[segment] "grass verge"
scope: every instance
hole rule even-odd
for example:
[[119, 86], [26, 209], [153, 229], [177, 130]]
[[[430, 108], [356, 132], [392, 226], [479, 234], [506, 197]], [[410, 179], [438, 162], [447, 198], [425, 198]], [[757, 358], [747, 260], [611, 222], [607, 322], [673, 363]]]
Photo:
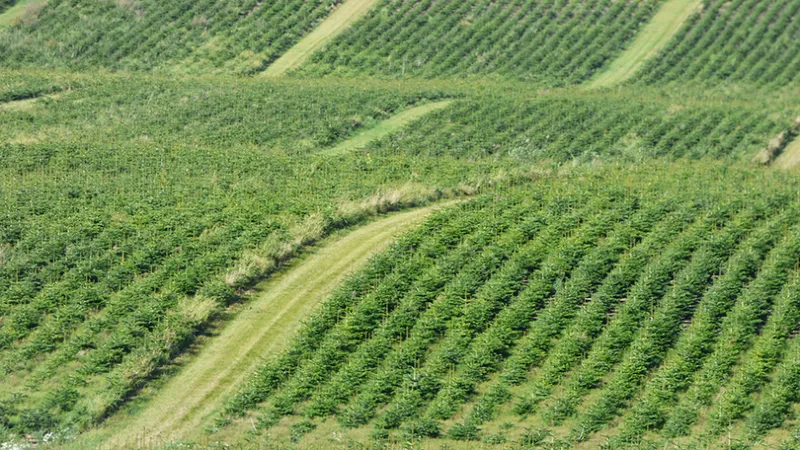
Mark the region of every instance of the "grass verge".
[[354, 22], [366, 14], [369, 10], [378, 0], [349, 0], [340, 6], [314, 30], [302, 39], [266, 69], [262, 75], [266, 77], [279, 77], [284, 75], [289, 71], [299, 66], [304, 62], [315, 52], [345, 30]]
[[338, 155], [353, 151], [359, 150], [364, 148], [371, 142], [382, 138], [399, 131], [420, 118], [429, 113], [445, 108], [451, 104], [452, 100], [446, 100], [437, 102], [430, 103], [404, 110], [374, 127], [364, 131], [330, 149], [323, 151], [322, 154], [329, 155]]
[[632, 77], [646, 61], [656, 55], [670, 40], [680, 28], [684, 22], [701, 4], [701, 0], [668, 0], [661, 7], [654, 17], [639, 33], [628, 49], [612, 62], [606, 70], [589, 82], [589, 88], [595, 88], [610, 87], [625, 81]]

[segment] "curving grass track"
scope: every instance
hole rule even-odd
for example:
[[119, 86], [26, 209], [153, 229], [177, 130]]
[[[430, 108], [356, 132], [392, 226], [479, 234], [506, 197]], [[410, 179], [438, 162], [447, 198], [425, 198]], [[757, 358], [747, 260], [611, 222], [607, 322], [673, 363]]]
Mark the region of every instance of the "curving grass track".
[[775, 161], [774, 166], [783, 169], [791, 169], [800, 166], [800, 138], [796, 138], [793, 142], [791, 142], [779, 157]]
[[338, 155], [365, 148], [371, 142], [386, 137], [403, 129], [413, 122], [421, 118], [429, 113], [443, 109], [449, 106], [453, 102], [449, 100], [430, 103], [407, 109], [380, 123], [376, 126], [357, 135], [322, 153], [329, 155]]
[[266, 77], [278, 77], [299, 66], [308, 59], [311, 55], [344, 31], [354, 22], [365, 15], [370, 8], [375, 4], [378, 0], [349, 0], [340, 6], [314, 30], [302, 39], [268, 67], [263, 74]]
[[0, 13], [0, 29], [10, 26], [14, 21], [22, 16], [29, 4], [40, 3], [35, 0], [19, 0], [14, 4], [6, 10]]
[[259, 287], [260, 295], [232, 320], [226, 326], [182, 371], [164, 386], [141, 413], [117, 424], [88, 433], [77, 445], [99, 445], [106, 448], [138, 447], [156, 445], [176, 439], [197, 437], [220, 406], [262, 357], [282, 350], [305, 317], [351, 272], [366, 263], [369, 258], [392, 242], [396, 235], [420, 223], [441, 205], [401, 213], [373, 222], [321, 248], [301, 263]]
[[607, 69], [589, 83], [589, 87], [593, 88], [610, 87], [630, 79], [642, 66], [648, 60], [662, 50], [678, 31], [687, 19], [701, 4], [701, 0], [669, 0], [661, 6], [659, 10], [646, 26], [640, 32], [627, 50], [611, 63]]

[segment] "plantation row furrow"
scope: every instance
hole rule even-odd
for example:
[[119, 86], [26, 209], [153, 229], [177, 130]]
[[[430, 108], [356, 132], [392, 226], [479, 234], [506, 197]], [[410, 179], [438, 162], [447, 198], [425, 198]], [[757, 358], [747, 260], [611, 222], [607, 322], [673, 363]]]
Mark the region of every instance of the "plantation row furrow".
[[[479, 264], [471, 265], [463, 275], [455, 281], [445, 293], [432, 304], [408, 332], [408, 337], [388, 354], [376, 372], [350, 401], [338, 419], [346, 426], [356, 426], [363, 425], [375, 415], [377, 407], [390, 401], [407, 379], [416, 380], [416, 368], [424, 359], [431, 345], [445, 333], [449, 324], [460, 320], [463, 314], [465, 300], [475, 295], [480, 295], [478, 291], [485, 281], [483, 267]], [[520, 249], [519, 258], [526, 254], [526, 264], [534, 266], [540, 265], [547, 254], [546, 249], [548, 245], [559, 240], [565, 234], [577, 226], [582, 216], [592, 210], [582, 210], [559, 217], [548, 227], [526, 244], [524, 249]]]
[[[800, 340], [795, 332], [790, 341], [786, 350], [784, 359], [778, 367], [770, 383], [763, 387], [760, 400], [754, 405], [753, 410], [746, 419], [747, 438], [751, 441], [756, 441], [771, 430], [780, 427], [791, 416], [792, 406], [800, 401]], [[786, 289], [797, 289], [797, 276]]]
[[[603, 332], [603, 326], [607, 324], [608, 316], [625, 296], [648, 263], [669, 245], [695, 218], [696, 210], [694, 205], [686, 210], [676, 212], [622, 259], [619, 264], [592, 296], [591, 300], [580, 309], [575, 320], [555, 346], [545, 357], [538, 370], [526, 387], [525, 393], [514, 407], [515, 414], [526, 415], [535, 412], [538, 404], [550, 396], [553, 389], [584, 356], [591, 348], [592, 342]], [[503, 380], [515, 384], [521, 384], [525, 379], [509, 371], [504, 371]]]
[[[64, 345], [63, 351], [54, 355], [50, 360], [40, 364], [35, 375], [26, 385], [32, 390], [49, 377], [57, 377], [65, 380], [53, 387], [48, 395], [71, 398], [78, 397], [84, 386], [77, 380], [96, 374], [108, 374], [102, 402], [95, 399], [90, 402], [83, 399], [66, 403], [70, 409], [61, 408], [61, 413], [67, 415], [67, 419], [80, 423], [101, 419], [109, 409], [113, 409], [134, 390], [141, 386], [153, 369], [168, 362], [196, 332], [196, 328], [207, 318], [183, 317], [172, 310], [184, 295], [172, 285], [167, 287], [157, 294], [140, 298], [140, 302], [134, 305], [122, 297], [119, 303], [110, 305], [90, 321]], [[80, 364], [66, 372], [61, 368], [80, 352], [85, 354], [80, 357]], [[209, 257], [224, 257], [224, 250], [220, 253], [207, 255], [203, 260], [202, 266], [213, 267], [217, 264], [209, 264]], [[108, 336], [96, 338], [105, 329], [114, 329]], [[414, 238], [410, 237], [406, 244], [410, 250], [415, 246]], [[209, 296], [211, 300], [222, 301], [226, 299]], [[383, 269], [393, 270], [393, 262]], [[365, 287], [374, 280], [365, 280]]]
[[[0, 348], [6, 347], [27, 337], [32, 333], [31, 339], [11, 358], [19, 361], [27, 361], [33, 353], [40, 352], [44, 349], [54, 350], [59, 340], [72, 332], [73, 327], [78, 326], [89, 310], [99, 310], [108, 306], [121, 284], [114, 278], [105, 278], [87, 286], [86, 277], [95, 277], [117, 262], [119, 249], [109, 251], [107, 257], [89, 258], [79, 263], [76, 268], [60, 276], [61, 281], [48, 284], [46, 290], [26, 304], [16, 308], [9, 316], [9, 322], [0, 332]], [[265, 226], [261, 235], [252, 234], [243, 239], [240, 234], [243, 230], [235, 226], [221, 229], [214, 239], [192, 245], [184, 245], [180, 254], [171, 256], [156, 263], [155, 270], [147, 274], [139, 273], [139, 277], [171, 273], [179, 266], [187, 267], [187, 271], [182, 274], [182, 278], [172, 281], [176, 288], [190, 294], [197, 288], [201, 277], [197, 276], [197, 280], [190, 279], [194, 271], [202, 271], [203, 267], [188, 268], [188, 262], [202, 254], [208, 255], [221, 250], [229, 256], [241, 251], [241, 247], [265, 238], [277, 225]], [[162, 243], [161, 250], [179, 245], [177, 235], [174, 241]], [[90, 248], [111, 244], [99, 239], [89, 243]], [[70, 293], [70, 288], [76, 283], [81, 283], [84, 290]], [[158, 289], [169, 289], [170, 281], [168, 277]], [[138, 254], [134, 253], [130, 262], [135, 265]], [[22, 326], [15, 326], [22, 316]], [[207, 265], [215, 268], [216, 263]]]
[[[646, 432], [659, 429], [664, 425], [668, 409], [675, 405], [681, 392], [688, 388], [694, 374], [703, 364], [721, 331], [723, 320], [735, 306], [737, 301], [759, 295], [766, 276], [791, 269], [790, 262], [798, 257], [795, 247], [786, 239], [778, 241], [784, 234], [783, 229], [792, 223], [797, 213], [792, 210], [779, 216], [768, 226], [759, 230], [754, 238], [763, 240], [731, 261], [732, 267], [727, 271], [730, 275], [720, 280], [712, 287], [707, 300], [699, 306], [698, 311], [689, 327], [683, 331], [675, 348], [644, 388], [635, 404], [624, 418], [620, 433], [614, 438], [621, 442], [634, 442]], [[739, 284], [753, 278], [740, 294]]]
[[[536, 317], [534, 323], [535, 331], [528, 331], [528, 336], [539, 333], [540, 337], [529, 340], [544, 343], [558, 336], [561, 328], [567, 325], [579, 305], [613, 268], [616, 262], [632, 244], [642, 239], [654, 225], [667, 211], [664, 205], [648, 207], [616, 227], [601, 241], [584, 256], [574, 260], [575, 270], [557, 291], [550, 302]], [[525, 310], [515, 302], [511, 302], [496, 318], [488, 328], [474, 339], [468, 351], [456, 370], [431, 402], [423, 417], [438, 420], [449, 419], [471, 396], [476, 385], [484, 380], [499, 367], [528, 327], [531, 318], [523, 314]], [[547, 276], [534, 281], [547, 280]], [[521, 340], [522, 345], [528, 340]]]
[[772, 312], [752, 347], [744, 356], [740, 365], [733, 370], [733, 375], [723, 391], [717, 397], [708, 414], [704, 432], [701, 436], [703, 440], [719, 436], [725, 429], [743, 417], [754, 406], [750, 395], [760, 390], [770, 379], [770, 375], [783, 358], [792, 332], [796, 331], [800, 322], [800, 290], [798, 290], [798, 278], [795, 270], [783, 291], [776, 300]]
[[[490, 325], [496, 314], [516, 299], [523, 297], [525, 302], [543, 306], [548, 304], [558, 285], [558, 281], [570, 276], [577, 264], [590, 249], [592, 244], [610, 232], [615, 222], [627, 220], [634, 211], [633, 206], [621, 202], [588, 221], [570, 238], [552, 249], [550, 254], [537, 271], [533, 272], [527, 286], [520, 290], [521, 277], [511, 278], [511, 288], [503, 286], [505, 280], [499, 280], [502, 284], [495, 286], [494, 278], [485, 286], [487, 295], [478, 297], [466, 305], [458, 328], [451, 327], [425, 359], [416, 375], [424, 382], [417, 386], [406, 385], [401, 390], [401, 394], [390, 403], [386, 414], [378, 418], [376, 428], [385, 430], [397, 427], [409, 419], [414, 419], [403, 426], [406, 431], [413, 430], [419, 436], [437, 436], [439, 432], [435, 419], [450, 415], [448, 411], [436, 411], [437, 407], [446, 409], [450, 405], [433, 403], [438, 392], [447, 392], [448, 387], [444, 382], [448, 374], [454, 371], [470, 349], [470, 342]], [[417, 416], [416, 410], [428, 404], [433, 406], [432, 414]]]
[[459, 158], [510, 157], [524, 161], [589, 161], [622, 158], [636, 161], [658, 156], [698, 159], [707, 156], [722, 158], [752, 157], [752, 153], [760, 149], [791, 122], [787, 117], [783, 125], [749, 108], [705, 107], [686, 107], [670, 111], [674, 106], [636, 103], [619, 98], [600, 97], [572, 98], [554, 96], [532, 98], [517, 102], [510, 99], [484, 100], [477, 102], [465, 100], [429, 116], [425, 122], [401, 135], [372, 144], [369, 149], [374, 154], [400, 154], [418, 156], [451, 156]]
[[[672, 213], [666, 221], [660, 225], [641, 242], [626, 253], [614, 269], [592, 295], [591, 299], [580, 308], [575, 319], [555, 345], [552, 351], [542, 354], [534, 360], [528, 357], [527, 362], [536, 365], [535, 361], [544, 359], [542, 366], [526, 395], [513, 407], [516, 414], [530, 414], [538, 403], [550, 395], [550, 388], [557, 383], [573, 365], [579, 362], [580, 357], [588, 351], [592, 339], [601, 332], [606, 316], [631, 286], [648, 260], [656, 256], [680, 231], [692, 221], [694, 208], [690, 206], [688, 210]], [[474, 433], [481, 424], [493, 418], [501, 405], [511, 399], [510, 385], [520, 383], [526, 378], [521, 370], [514, 371], [512, 367], [504, 367], [499, 380], [490, 386], [487, 393], [479, 398], [462, 424], [456, 425]], [[518, 351], [523, 345], [518, 345], [513, 351]], [[529, 345], [536, 340], [528, 338]], [[517, 357], [512, 353], [510, 361]]]
[[[114, 205], [127, 215], [134, 215], [135, 206], [148, 204], [140, 198], [146, 188], [160, 208], [167, 208], [164, 192], [199, 193], [215, 198], [228, 184], [209, 185], [203, 178], [211, 175], [204, 165], [215, 158], [214, 149], [238, 147], [228, 153], [230, 160], [220, 169], [235, 164], [242, 182], [247, 179], [251, 188], [259, 185], [248, 180], [259, 171], [253, 166], [261, 164], [277, 178], [284, 166], [295, 165], [292, 170], [303, 172], [327, 166], [328, 174], [341, 170], [338, 159], [309, 165], [305, 159], [293, 160], [288, 156], [311, 152], [334, 145], [359, 130], [366, 129], [404, 109], [421, 101], [460, 96], [440, 89], [418, 89], [412, 86], [396, 89], [346, 82], [332, 91], [326, 84], [277, 81], [266, 83], [245, 79], [186, 82], [138, 75], [132, 78], [112, 77], [103, 82], [37, 77], [10, 77], [9, 94], [26, 91], [24, 83], [33, 91], [76, 88], [54, 99], [37, 101], [35, 110], [2, 111], [0, 133], [8, 141], [39, 136], [42, 140], [23, 147], [10, 144], [2, 150], [17, 178], [29, 176], [31, 170], [42, 170], [49, 175], [45, 183], [28, 186], [42, 196], [52, 197], [50, 184], [69, 184], [68, 197], [47, 202], [53, 207], [45, 209], [30, 203], [30, 198], [13, 199], [18, 208], [9, 212], [16, 215], [25, 211], [34, 216], [57, 214], [68, 204], [103, 203], [101, 210], [73, 210], [75, 226], [88, 227], [86, 234], [68, 233], [74, 238], [94, 237], [97, 233], [89, 225], [106, 218], [100, 212]], [[77, 168], [88, 180], [107, 169], [114, 179], [126, 182], [103, 191], [106, 195], [90, 198], [90, 193], [105, 187], [104, 183], [80, 183], [65, 175], [60, 166], [79, 154], [90, 160], [91, 164]], [[309, 180], [301, 179], [316, 189], [311, 198], [331, 190], [318, 173]], [[271, 199], [266, 205], [256, 199], [249, 199], [254, 212], [277, 207], [291, 198]], [[182, 219], [177, 214], [190, 212], [179, 202], [171, 204], [177, 211], [161, 221]], [[66, 229], [55, 228], [35, 242], [46, 242], [65, 233]], [[210, 213], [237, 210], [236, 205], [214, 208], [204, 205]], [[178, 163], [185, 164], [188, 171], [160, 170], [162, 162], [168, 170]], [[286, 195], [297, 195], [289, 182], [279, 187]], [[269, 154], [268, 162], [259, 160], [268, 156], [252, 152], [253, 145]], [[196, 184], [184, 184], [181, 180], [188, 177], [195, 180]], [[134, 191], [127, 186], [136, 183], [142, 191]], [[30, 122], [31, 112], [38, 113], [36, 122]], [[276, 150], [287, 151], [279, 158], [274, 158]], [[71, 130], [69, 137], [62, 135], [65, 127]], [[175, 230], [181, 229], [183, 224], [178, 221]], [[155, 153], [150, 144], [160, 148]], [[198, 153], [195, 144], [204, 150]], [[190, 214], [189, 222], [197, 218]], [[138, 226], [131, 229], [143, 232]]]
[[728, 278], [734, 279], [733, 296], [740, 292], [746, 280], [742, 280], [735, 269], [737, 265], [728, 263], [737, 257], [736, 248], [742, 249], [739, 254], [749, 251], [752, 246], [765, 245], [759, 240], [770, 240], [771, 236], [757, 235], [752, 239], [745, 239], [753, 229], [759, 226], [758, 212], [739, 216], [726, 227], [723, 233], [713, 237], [696, 252], [690, 264], [676, 278], [672, 288], [662, 301], [649, 320], [640, 330], [635, 340], [631, 344], [626, 356], [612, 373], [610, 378], [603, 387], [598, 398], [588, 405], [585, 412], [577, 419], [578, 423], [572, 430], [578, 441], [587, 439], [590, 434], [600, 430], [605, 424], [620, 413], [639, 390], [640, 386], [652, 370], [660, 365], [680, 334], [683, 320], [692, 320], [697, 306], [715, 300], [715, 286], [725, 286]]
[[[427, 271], [411, 289], [393, 314], [383, 322], [380, 329], [349, 356], [347, 363], [320, 389], [313, 395], [308, 406], [303, 410], [303, 415], [310, 417], [335, 414], [340, 404], [346, 401], [380, 363], [381, 358], [399, 341], [403, 340], [405, 335], [432, 302], [443, 292], [448, 290], [451, 283], [465, 272], [467, 261], [479, 253], [479, 249], [487, 247], [496, 239], [503, 240], [498, 235], [500, 229], [494, 227], [481, 229], [474, 235], [468, 236], [457, 249], [447, 255], [446, 259]], [[537, 232], [536, 227], [529, 231]]]
[[360, 20], [336, 39], [326, 48], [312, 56], [310, 62], [296, 71], [303, 76], [368, 74], [372, 76], [395, 78], [414, 76], [432, 78], [489, 75], [533, 81], [540, 85], [555, 86], [579, 83], [589, 78], [615, 56], [653, 14], [658, 1], [634, 2], [627, 1], [593, 0], [575, 2], [563, 0], [518, 0], [498, 3], [485, 0], [472, 0], [463, 2], [419, 0], [412, 1], [390, 0], [379, 3], [372, 14]]
[[[226, 0], [214, 2], [206, 1], [191, 2], [184, 0], [169, 3], [142, 0], [132, 3], [84, 2], [79, 9], [69, 0], [57, 0], [47, 4], [33, 21], [24, 21], [12, 27], [0, 40], [5, 65], [29, 66], [33, 63], [62, 68], [112, 67], [119, 69], [166, 72], [181, 71], [221, 71], [226, 73], [251, 74], [262, 70], [313, 28], [340, 4], [341, 0], [312, 1], [300, 0], [282, 0], [265, 4], [256, 0], [238, 1]], [[52, 45], [41, 45], [47, 42], [56, 43]]]
[[540, 412], [547, 423], [559, 424], [575, 413], [584, 396], [599, 385], [602, 379], [622, 358], [630, 343], [634, 341], [637, 331], [652, 310], [656, 309], [669, 290], [670, 285], [684, 267], [688, 265], [693, 254], [709, 236], [714, 226], [725, 221], [733, 206], [729, 205], [717, 211], [715, 215], [702, 217], [665, 250], [659, 257], [648, 264], [643, 273], [628, 293], [628, 297], [615, 311], [612, 318], [581, 363], [562, 384], [564, 388], [561, 394], [553, 398], [548, 407]]
[[[503, 377], [510, 373], [503, 362], [507, 356], [522, 354], [527, 367], [542, 354], [547, 353], [553, 339], [559, 336], [562, 329], [568, 325], [579, 307], [596, 286], [600, 284], [620, 259], [624, 259], [629, 249], [646, 236], [654, 225], [670, 212], [666, 205], [654, 205], [645, 209], [617, 227], [579, 262], [575, 270], [557, 291], [548, 305], [539, 313], [531, 324], [527, 326], [528, 317], [519, 314], [517, 305], [513, 303], [500, 315], [491, 328], [476, 340], [466, 358], [459, 366], [459, 371], [450, 378], [426, 411], [426, 416], [436, 419], [448, 419], [471, 397], [475, 386], [503, 366]], [[458, 439], [473, 438], [478, 433], [475, 424], [466, 423], [452, 428], [448, 436]], [[517, 348], [524, 348], [522, 352], [517, 353]], [[539, 348], [533, 348], [532, 343], [536, 343]]]
[[735, 306], [724, 319], [721, 326], [722, 331], [713, 348], [709, 350], [709, 355], [700, 368], [694, 372], [690, 387], [670, 412], [664, 425], [664, 432], [669, 436], [684, 435], [697, 420], [700, 408], [708, 406], [721, 386], [730, 379], [731, 370], [738, 361], [740, 354], [751, 347], [756, 334], [772, 311], [774, 299], [788, 279], [790, 269], [795, 267], [800, 256], [800, 242], [797, 238], [797, 230], [793, 230], [786, 238], [786, 243], [781, 255], [775, 259], [774, 266], [768, 266], [769, 270], [756, 279], [751, 289], [748, 289], [747, 295], [739, 298]]
[[[768, 2], [759, 2], [755, 0], [748, 0], [733, 5], [724, 12], [727, 16], [725, 22], [716, 20], [711, 32], [705, 34], [699, 43], [687, 56], [691, 58], [691, 62], [687, 67], [683, 68], [682, 75], [693, 76], [698, 68], [707, 66], [707, 62], [703, 60], [708, 58], [708, 53], [703, 50], [718, 45], [721, 51], [731, 44], [731, 36], [734, 30], [741, 29], [745, 26], [753, 26], [754, 24], [752, 20], [746, 23], [748, 17], [740, 13], [743, 11], [753, 11], [749, 18], [761, 16], [768, 7]], [[700, 67], [697, 63], [703, 63]]]
[[[711, 369], [728, 365], [727, 374], [703, 404], [690, 403], [706, 427], [690, 434], [700, 442], [713, 443], [721, 428], [743, 424], [759, 410], [762, 394], [792, 357], [787, 338], [794, 331], [800, 313], [789, 277], [800, 257], [797, 218], [800, 213], [795, 192], [747, 190], [707, 179], [687, 189], [670, 174], [662, 174], [645, 187], [615, 188], [606, 178], [524, 194], [527, 188], [510, 188], [506, 197], [487, 198], [461, 206], [463, 224], [453, 214], [379, 282], [338, 308], [339, 314], [308, 346], [291, 348], [259, 369], [218, 419], [218, 427], [238, 421], [259, 433], [279, 433], [288, 422], [294, 442], [316, 438], [318, 426], [367, 433], [372, 440], [389, 443], [434, 438], [491, 442], [509, 431], [507, 414], [522, 416], [521, 423], [557, 430], [529, 428], [518, 442], [561, 442], [576, 445], [607, 430], [616, 419], [619, 425], [608, 438], [607, 445], [623, 447], [642, 445], [644, 439], [669, 439], [671, 415], [684, 406], [701, 381], [709, 384]], [[120, 377], [134, 354], [108, 374], [112, 380]], [[60, 398], [65, 391], [53, 389], [51, 398]], [[730, 127], [728, 120], [714, 120], [722, 128]], [[721, 349], [742, 347], [735, 355]], [[309, 339], [304, 329], [296, 342]], [[737, 340], [754, 344], [741, 347]]]
[[703, 9], [695, 14], [664, 50], [655, 58], [647, 62], [643, 68], [635, 77], [638, 81], [650, 84], [656, 83], [685, 81], [714, 82], [722, 81], [774, 87], [788, 86], [798, 78], [794, 69], [799, 42], [796, 35], [797, 25], [800, 21], [800, 2], [793, 0], [778, 0], [767, 2], [748, 0], [729, 1], [705, 1]]
[[[14, 340], [19, 341], [17, 347], [6, 354], [7, 358], [3, 360], [3, 370], [9, 373], [19, 369], [21, 364], [27, 363], [32, 355], [45, 349], [56, 350], [72, 335], [84, 335], [87, 329], [97, 328], [98, 321], [111, 320], [113, 324], [131, 317], [139, 309], [131, 300], [131, 296], [147, 304], [149, 296], [163, 295], [165, 301], [171, 295], [191, 295], [200, 289], [208, 270], [219, 266], [219, 262], [213, 260], [213, 255], [226, 259], [235, 257], [250, 240], [257, 240], [255, 235], [243, 240], [237, 234], [242, 230], [233, 230], [230, 234], [223, 230], [216, 236], [220, 240], [210, 240], [197, 247], [186, 245], [183, 253], [166, 258], [155, 271], [147, 274], [141, 282], [129, 285], [130, 289], [122, 290], [112, 294], [103, 293], [103, 283], [95, 283], [86, 296], [63, 296], [57, 307], [52, 310], [47, 318], [40, 319], [35, 329], [29, 328], [15, 335]], [[132, 319], [145, 326], [157, 322], [158, 318], [147, 313]], [[102, 310], [102, 318], [96, 316], [83, 323], [88, 309]], [[28, 306], [38, 307], [37, 299], [44, 298], [43, 305], [54, 302], [49, 297], [36, 297]], [[190, 264], [191, 259], [198, 258], [203, 254], [203, 264]], [[179, 274], [175, 274], [178, 267], [186, 269]], [[32, 332], [29, 340], [20, 340]], [[19, 308], [24, 312], [28, 308]]]

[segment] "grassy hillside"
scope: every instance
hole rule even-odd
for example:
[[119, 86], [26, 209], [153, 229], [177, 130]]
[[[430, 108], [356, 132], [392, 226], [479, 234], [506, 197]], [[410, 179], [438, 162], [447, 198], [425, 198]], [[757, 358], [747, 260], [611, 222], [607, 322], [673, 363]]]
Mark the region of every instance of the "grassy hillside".
[[22, 21], [0, 36], [0, 60], [4, 66], [29, 66], [79, 69], [89, 67], [168, 72], [201, 72], [250, 73], [261, 71], [314, 27], [340, 4], [342, 0], [282, 0], [262, 2], [256, 0], [192, 1], [120, 0], [51, 0], [39, 11], [31, 11]]
[[[285, 353], [272, 357], [255, 372], [218, 421], [223, 434], [233, 419], [255, 424], [260, 439], [322, 444], [331, 432], [342, 433], [343, 439], [365, 437], [396, 443], [423, 438], [482, 440], [487, 444], [542, 439], [574, 444], [593, 439], [596, 432], [610, 437], [615, 445], [636, 444], [646, 435], [660, 449], [664, 438], [691, 432], [697, 443], [714, 444], [731, 424], [746, 418], [745, 437], [756, 438], [789, 417], [786, 407], [766, 417], [766, 403], [791, 401], [791, 391], [800, 387], [781, 365], [791, 366], [796, 344], [792, 334], [800, 318], [798, 200], [796, 179], [733, 171], [715, 165], [659, 165], [646, 171], [604, 170], [545, 180], [497, 197], [468, 203], [419, 243], [414, 253], [398, 259], [395, 271], [363, 291], [346, 288], [327, 300]], [[754, 395], [772, 382], [786, 390], [769, 397]], [[343, 286], [361, 284], [374, 269], [370, 268]]]
[[702, 9], [692, 17], [662, 53], [646, 65], [636, 78], [642, 83], [659, 83], [673, 81], [696, 81], [708, 83], [743, 83], [769, 87], [777, 87], [796, 84], [800, 78], [800, 2], [793, 0], [754, 1], [748, 0], [704, 0]]

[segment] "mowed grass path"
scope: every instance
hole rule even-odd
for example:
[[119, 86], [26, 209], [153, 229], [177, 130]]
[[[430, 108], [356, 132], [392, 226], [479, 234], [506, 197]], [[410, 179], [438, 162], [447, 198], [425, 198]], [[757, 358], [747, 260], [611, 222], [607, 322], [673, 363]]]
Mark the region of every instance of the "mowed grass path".
[[325, 245], [281, 274], [257, 287], [260, 294], [223, 328], [220, 334], [209, 341], [178, 374], [164, 385], [139, 414], [89, 432], [76, 442], [77, 448], [93, 447], [110, 448], [138, 448], [155, 446], [179, 439], [195, 439], [202, 442], [204, 427], [211, 423], [224, 402], [263, 358], [281, 351], [288, 344], [304, 318], [342, 282], [346, 276], [362, 266], [375, 254], [389, 245], [397, 235], [421, 223], [433, 212], [451, 202], [396, 214], [373, 222]]
[[338, 155], [365, 148], [370, 142], [380, 139], [401, 130], [410, 124], [427, 114], [445, 108], [451, 104], [452, 100], [447, 100], [425, 104], [404, 110], [388, 119], [381, 122], [376, 126], [362, 132], [330, 149], [320, 152], [326, 155]]
[[345, 30], [354, 22], [366, 14], [371, 7], [376, 4], [378, 0], [348, 0], [340, 6], [314, 30], [303, 38], [267, 68], [262, 75], [266, 77], [280, 77], [305, 62], [312, 54]]
[[589, 87], [594, 88], [609, 87], [625, 81], [632, 77], [647, 60], [655, 56], [671, 39], [680, 28], [688, 17], [700, 6], [702, 0], [667, 0], [652, 19], [639, 33], [628, 49], [612, 62], [606, 70], [589, 82]]
[[26, 99], [7, 102], [0, 102], [0, 112], [23, 111], [27, 111], [32, 109], [42, 102], [49, 100], [56, 100], [64, 96], [63, 92], [52, 94], [48, 94], [41, 96]]
[[773, 165], [781, 169], [790, 169], [800, 167], [800, 137], [797, 137], [790, 143], [779, 157], [775, 161]]
[[0, 15], [0, 29], [8, 27], [13, 24], [14, 20], [22, 16], [27, 6], [33, 3], [42, 3], [44, 0], [18, 0], [16, 4], [1, 14]]

